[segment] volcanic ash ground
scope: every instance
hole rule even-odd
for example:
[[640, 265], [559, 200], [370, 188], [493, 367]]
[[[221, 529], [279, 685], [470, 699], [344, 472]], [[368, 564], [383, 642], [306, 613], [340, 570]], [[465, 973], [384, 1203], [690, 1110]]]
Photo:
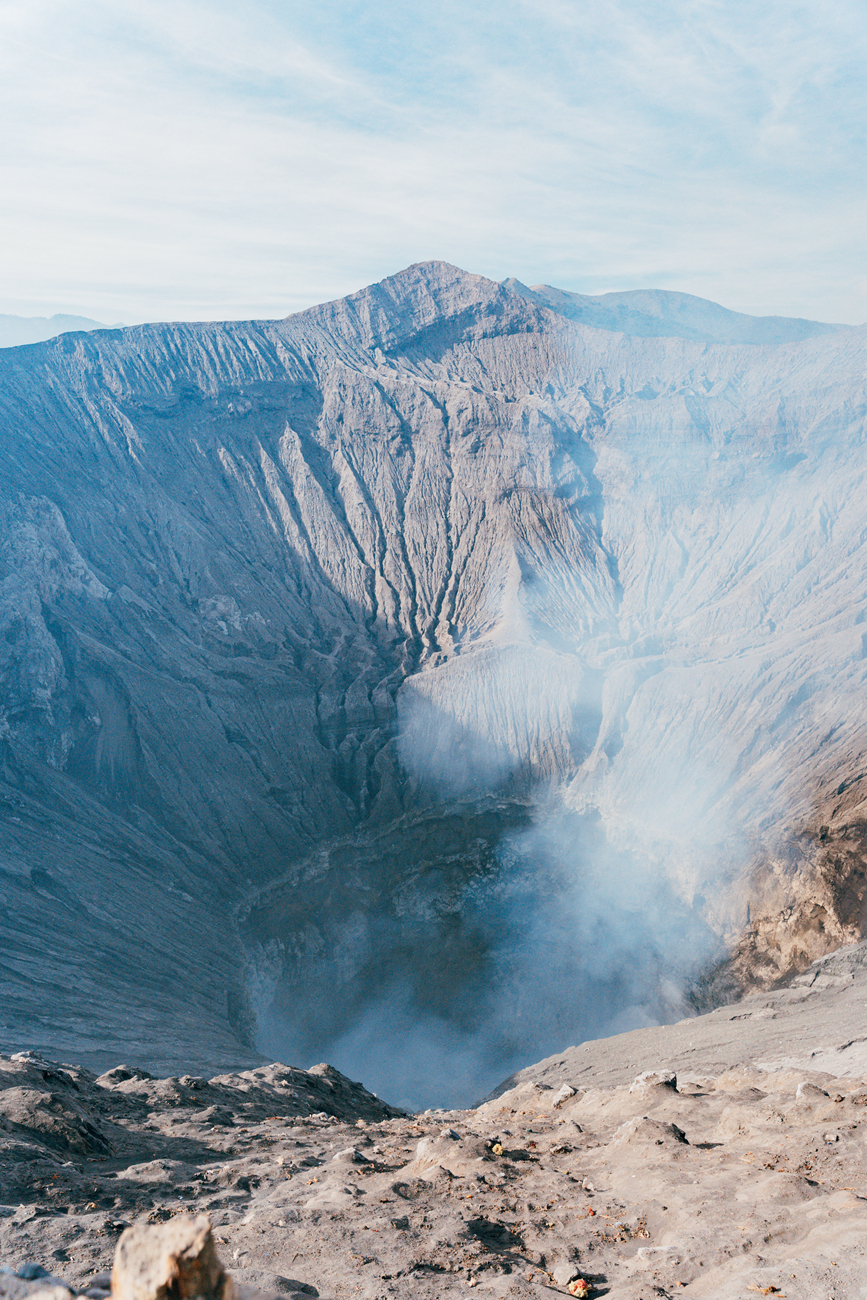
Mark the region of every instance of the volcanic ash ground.
[[306, 1072], [279, 1065], [215, 1077], [156, 1078], [122, 1066], [97, 1077], [82, 1067], [54, 1065], [31, 1053], [0, 1057], [1, 1148], [0, 1295], [20, 1300], [84, 1292], [94, 1300], [107, 1298], [116, 1243], [129, 1225], [165, 1225], [186, 1215], [208, 1215], [218, 1255], [240, 1292], [317, 1297], [442, 1297], [474, 1289], [494, 1295], [574, 1294], [637, 1300], [688, 1295], [718, 1300], [757, 1294], [842, 1300], [863, 1295], [867, 1274], [867, 1086], [863, 1028], [866, 945], [818, 963], [792, 988], [750, 999], [693, 1020], [584, 1045], [531, 1068], [475, 1109], [403, 1114], [325, 1065]]

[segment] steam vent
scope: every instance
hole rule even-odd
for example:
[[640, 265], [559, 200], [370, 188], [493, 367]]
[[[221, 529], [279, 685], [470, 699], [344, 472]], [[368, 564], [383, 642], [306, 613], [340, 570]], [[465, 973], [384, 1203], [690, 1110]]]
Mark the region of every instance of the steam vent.
[[673, 1021], [787, 980], [863, 932], [867, 674], [867, 330], [736, 314], [684, 294], [636, 292], [593, 298], [489, 280], [434, 261], [287, 320], [103, 330], [0, 351], [0, 871], [0, 1046], [45, 1052], [99, 1073], [125, 1060], [158, 1075], [214, 1075], [282, 1061], [304, 1070], [323, 1060], [403, 1108], [469, 1105], [510, 1073], [583, 1040]]

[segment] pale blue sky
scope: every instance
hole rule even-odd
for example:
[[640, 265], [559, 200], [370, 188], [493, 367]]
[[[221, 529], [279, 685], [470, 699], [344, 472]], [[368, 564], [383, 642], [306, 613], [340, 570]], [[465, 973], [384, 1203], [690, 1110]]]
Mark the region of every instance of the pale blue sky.
[[867, 319], [867, 12], [862, 1], [612, 0], [423, 4], [276, 0], [0, 0], [0, 213], [0, 311], [39, 315], [72, 310], [107, 320], [276, 316], [353, 290], [418, 260], [441, 257], [473, 271], [589, 292], [642, 287], [680, 288], [747, 312], [788, 314], [859, 323]]

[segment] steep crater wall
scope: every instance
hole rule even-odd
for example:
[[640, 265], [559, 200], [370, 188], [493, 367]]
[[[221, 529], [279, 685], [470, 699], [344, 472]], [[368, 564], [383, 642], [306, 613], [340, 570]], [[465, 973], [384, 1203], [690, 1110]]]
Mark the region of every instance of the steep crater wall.
[[[4, 1035], [10, 1043], [135, 1058], [159, 1069], [236, 1063], [246, 1056], [337, 1053], [339, 1066], [417, 1091], [439, 1072], [463, 1087], [584, 1035], [681, 1012], [694, 978], [739, 944], [711, 982], [715, 996], [758, 978], [771, 982], [861, 930], [864, 649], [864, 332], [852, 330], [775, 346], [708, 344], [671, 337], [634, 338], [566, 320], [540, 301], [441, 264], [425, 264], [343, 301], [276, 323], [149, 327], [68, 337], [1, 355], [0, 750], [4, 823]], [[88, 988], [84, 1000], [69, 992], [71, 971]]]

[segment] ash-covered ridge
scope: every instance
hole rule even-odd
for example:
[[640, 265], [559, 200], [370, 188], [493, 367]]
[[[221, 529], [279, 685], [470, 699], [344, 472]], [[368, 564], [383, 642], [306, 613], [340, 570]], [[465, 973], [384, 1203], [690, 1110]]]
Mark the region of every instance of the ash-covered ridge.
[[[456, 1100], [469, 1101], [511, 1069], [585, 1036], [683, 1014], [684, 988], [736, 945], [707, 997], [741, 983], [770, 982], [862, 932], [865, 654], [865, 330], [789, 327], [797, 341], [746, 342], [742, 317], [724, 342], [635, 332], [572, 319], [554, 295], [427, 262], [359, 293], [281, 321], [152, 326], [62, 338], [0, 354], [0, 643], [4, 914], [0, 1035], [10, 1044], [53, 1049], [98, 1069], [130, 1057], [157, 1071], [221, 1071], [277, 1055], [304, 1065], [325, 1057], [403, 1104], [432, 1104], [445, 1076]], [[665, 317], [698, 330], [703, 309], [695, 299]], [[707, 304], [707, 330], [720, 334], [722, 309]]]

